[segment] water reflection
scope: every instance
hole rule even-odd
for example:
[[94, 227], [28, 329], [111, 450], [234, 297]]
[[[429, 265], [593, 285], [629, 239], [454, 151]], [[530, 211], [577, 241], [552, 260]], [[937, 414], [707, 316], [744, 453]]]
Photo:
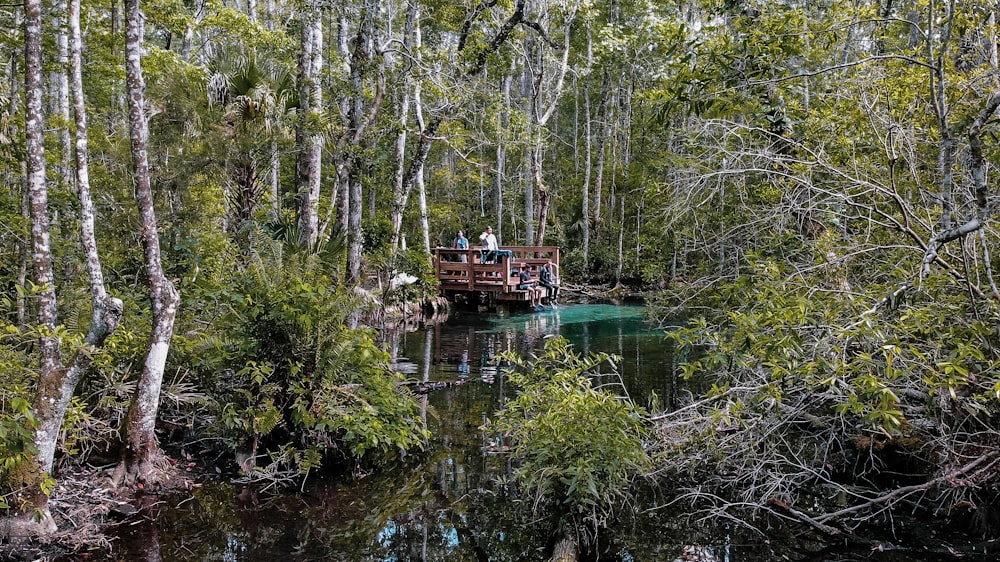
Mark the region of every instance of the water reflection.
[[[491, 453], [490, 438], [478, 429], [509, 392], [498, 355], [505, 351], [526, 354], [539, 348], [547, 336], [564, 335], [581, 352], [609, 352], [623, 357], [620, 369], [625, 389], [640, 401], [653, 394], [673, 405], [680, 392], [672, 374], [670, 349], [662, 332], [645, 323], [639, 308], [604, 305], [572, 305], [536, 313], [516, 315], [460, 315], [443, 324], [408, 333], [386, 335], [383, 344], [389, 352], [394, 369], [430, 390], [420, 395], [422, 417], [434, 435], [426, 453], [369, 473], [311, 478], [302, 490], [280, 496], [260, 496], [251, 489], [224, 484], [206, 484], [191, 497], [168, 499], [160, 508], [159, 520], [134, 525], [123, 534], [119, 559], [150, 552], [150, 541], [157, 543], [163, 559], [244, 561], [285, 559], [393, 561], [398, 560], [543, 561], [549, 527], [530, 518], [530, 509], [520, 509], [508, 492], [511, 470], [505, 456]], [[606, 541], [602, 560], [669, 560], [692, 540], [691, 525], [660, 521], [655, 516], [639, 521], [624, 518], [627, 524]]]

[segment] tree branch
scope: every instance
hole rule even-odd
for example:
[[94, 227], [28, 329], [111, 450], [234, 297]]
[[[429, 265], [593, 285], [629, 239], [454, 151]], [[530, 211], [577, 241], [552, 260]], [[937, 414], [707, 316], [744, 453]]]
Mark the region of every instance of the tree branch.
[[550, 38], [548, 36], [546, 32], [539, 23], [529, 20], [525, 20], [520, 23], [525, 26], [535, 30], [548, 45], [553, 48], [559, 48], [559, 44]]
[[496, 6], [499, 0], [493, 0], [491, 1], [485, 1], [480, 3], [463, 23], [458, 42], [457, 51], [461, 52], [465, 47], [472, 25], [482, 12], [489, 8]]
[[[968, 473], [991, 457], [981, 456], [964, 466], [954, 471], [949, 472], [924, 483], [898, 488], [887, 494], [872, 499], [864, 503], [852, 506], [823, 516], [816, 520], [821, 523], [825, 523], [840, 517], [879, 505], [885, 504], [903, 496], [930, 489], [941, 484], [949, 483], [960, 486], [961, 482], [954, 481], [959, 477]], [[986, 468], [990, 468], [1000, 461], [1000, 457], [994, 457]]]

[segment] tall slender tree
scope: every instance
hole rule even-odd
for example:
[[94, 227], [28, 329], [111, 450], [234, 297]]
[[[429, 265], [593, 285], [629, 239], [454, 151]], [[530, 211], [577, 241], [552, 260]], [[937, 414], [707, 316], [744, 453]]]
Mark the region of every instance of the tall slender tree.
[[[538, 190], [539, 204], [537, 240], [533, 230], [534, 216], [526, 216], [528, 227], [526, 235], [528, 244], [544, 244], [551, 193], [543, 177], [543, 132], [557, 109], [563, 93], [565, 78], [569, 68], [569, 57], [571, 49], [571, 34], [581, 2], [577, 1], [568, 7], [566, 14], [561, 14], [563, 29], [561, 45], [547, 39], [549, 46], [557, 50], [558, 55], [552, 74], [552, 84], [546, 84], [545, 78], [548, 71], [543, 63], [535, 66], [537, 74], [533, 78], [536, 85], [531, 104], [531, 121], [535, 135], [529, 157], [531, 174], [530, 184]], [[531, 206], [526, 201], [526, 212], [531, 213]]]
[[162, 267], [156, 215], [150, 181], [148, 158], [149, 129], [145, 111], [145, 85], [142, 66], [144, 27], [139, 0], [126, 0], [126, 71], [133, 178], [136, 202], [138, 207], [145, 264], [152, 303], [152, 328], [145, 362], [122, 431], [123, 443], [120, 462], [113, 477], [120, 485], [136, 482], [156, 482], [162, 478], [163, 457], [154, 432], [162, 381], [177, 308], [180, 298], [175, 286], [165, 274]]
[[322, 101], [322, 89], [320, 77], [320, 70], [322, 63], [322, 14], [318, 3], [308, 1], [302, 13], [301, 24], [301, 42], [299, 54], [299, 118], [296, 135], [297, 163], [297, 182], [296, 195], [299, 243], [306, 247], [315, 247], [319, 234], [318, 215], [319, 193], [321, 182], [322, 144], [323, 136], [317, 130]]
[[[60, 356], [61, 342], [57, 334], [58, 317], [50, 238], [44, 140], [42, 65], [42, 0], [25, 0], [25, 133], [27, 169], [26, 177], [31, 223], [32, 261], [35, 283], [38, 287], [37, 302], [37, 315], [40, 357], [39, 376], [34, 405], [36, 417], [43, 420], [54, 416], [54, 407], [60, 387], [59, 380], [62, 367]], [[27, 498], [32, 506], [43, 514], [43, 521], [37, 530], [53, 531], [55, 526], [48, 508], [48, 498], [39, 481], [29, 483], [32, 497]], [[36, 432], [36, 442], [45, 445], [58, 439], [49, 424], [41, 423]], [[39, 458], [39, 479], [52, 467]]]
[[[48, 508], [47, 480], [51, 477], [60, 432], [67, 409], [80, 379], [91, 363], [93, 355], [89, 349], [79, 349], [68, 368], [61, 360], [62, 342], [59, 333], [57, 304], [48, 212], [48, 188], [46, 177], [42, 101], [41, 70], [42, 66], [41, 11], [39, 3], [28, 1], [25, 5], [26, 18], [25, 53], [27, 187], [32, 234], [32, 263], [36, 284], [39, 288], [37, 317], [40, 349], [39, 377], [35, 392], [34, 411], [37, 427], [32, 451], [37, 471], [26, 483], [29, 491], [28, 504], [43, 516], [39, 519], [23, 519], [17, 527], [20, 532], [50, 532], [56, 529]], [[80, 61], [79, 0], [72, 0], [68, 11], [73, 57], [73, 89], [76, 113], [77, 145], [77, 179], [80, 186], [81, 218], [81, 240], [86, 253], [93, 308], [92, 325], [84, 341], [89, 348], [100, 346], [121, 321], [122, 301], [109, 296], [104, 286], [94, 230], [94, 208], [90, 195], [87, 167], [86, 130]]]

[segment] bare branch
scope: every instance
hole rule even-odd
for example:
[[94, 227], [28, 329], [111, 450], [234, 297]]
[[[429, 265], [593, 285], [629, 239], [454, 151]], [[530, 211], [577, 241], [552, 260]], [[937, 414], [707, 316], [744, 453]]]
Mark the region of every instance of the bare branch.
[[465, 21], [460, 32], [457, 51], [461, 52], [465, 46], [472, 26], [476, 19], [480, 16], [482, 12], [497, 5], [499, 0], [481, 2], [473, 11]]

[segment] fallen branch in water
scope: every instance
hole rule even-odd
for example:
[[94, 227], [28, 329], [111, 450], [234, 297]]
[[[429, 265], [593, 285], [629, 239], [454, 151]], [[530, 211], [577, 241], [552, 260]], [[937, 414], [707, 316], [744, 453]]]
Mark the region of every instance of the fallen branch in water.
[[[982, 456], [956, 470], [948, 472], [936, 478], [920, 484], [898, 488], [884, 495], [872, 499], [866, 502], [849, 507], [820, 517], [818, 521], [822, 523], [831, 521], [843, 516], [880, 505], [889, 503], [913, 493], [924, 491], [945, 483], [961, 484], [955, 480], [967, 474], [990, 458], [989, 456]], [[989, 470], [1000, 461], [1000, 457], [993, 457], [991, 461], [983, 470]]]

